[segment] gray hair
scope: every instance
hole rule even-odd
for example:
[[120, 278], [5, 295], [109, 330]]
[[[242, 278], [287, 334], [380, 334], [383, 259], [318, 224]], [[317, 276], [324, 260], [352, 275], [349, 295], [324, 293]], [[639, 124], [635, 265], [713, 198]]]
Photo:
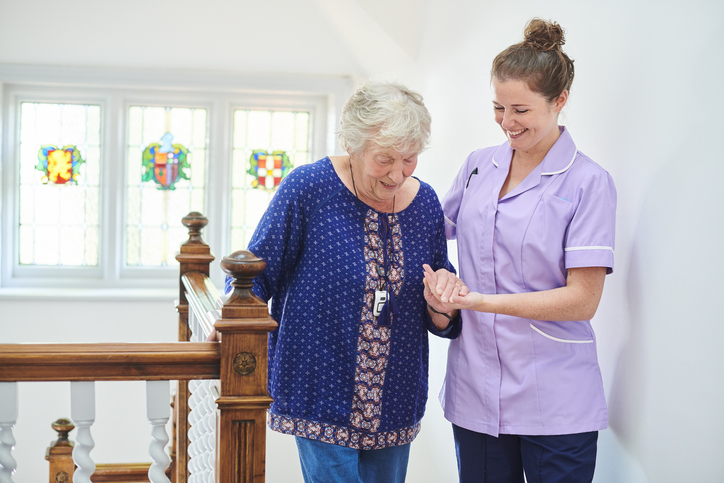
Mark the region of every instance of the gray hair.
[[373, 80], [363, 83], [344, 105], [341, 118], [341, 128], [337, 135], [341, 145], [349, 154], [360, 155], [364, 152], [368, 142], [372, 141], [385, 148], [392, 148], [401, 153], [420, 153], [426, 148], [431, 131], [431, 116], [424, 104], [421, 95], [396, 82], [381, 80]]

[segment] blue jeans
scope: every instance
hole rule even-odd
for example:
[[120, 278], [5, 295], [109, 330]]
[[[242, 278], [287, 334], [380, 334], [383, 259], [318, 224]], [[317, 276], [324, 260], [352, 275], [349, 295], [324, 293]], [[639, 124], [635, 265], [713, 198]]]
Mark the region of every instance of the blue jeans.
[[374, 450], [359, 450], [295, 436], [305, 483], [404, 483], [406, 475], [410, 448], [409, 444]]
[[461, 483], [524, 483], [524, 478], [529, 483], [583, 483], [592, 482], [595, 466], [598, 432], [548, 436], [530, 436], [501, 434], [497, 438], [489, 435], [472, 431], [453, 425], [459, 473]]

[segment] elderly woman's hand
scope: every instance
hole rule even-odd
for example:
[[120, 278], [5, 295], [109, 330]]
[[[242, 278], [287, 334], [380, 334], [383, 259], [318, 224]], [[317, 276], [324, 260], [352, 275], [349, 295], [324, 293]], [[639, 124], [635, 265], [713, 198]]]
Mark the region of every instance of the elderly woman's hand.
[[460, 301], [460, 298], [465, 296], [470, 292], [468, 288], [462, 280], [454, 274], [444, 269], [433, 271], [429, 265], [423, 264], [424, 271], [425, 294], [426, 299], [435, 309], [439, 310], [443, 307], [446, 312], [452, 310], [454, 305]]
[[442, 269], [435, 272], [427, 265], [423, 265], [425, 270], [424, 277], [425, 290], [424, 295], [431, 308], [435, 311], [442, 312], [447, 312], [465, 309], [484, 312], [489, 311], [484, 306], [487, 301], [489, 296], [474, 291], [470, 291], [466, 284], [458, 277], [454, 274], [446, 270]]

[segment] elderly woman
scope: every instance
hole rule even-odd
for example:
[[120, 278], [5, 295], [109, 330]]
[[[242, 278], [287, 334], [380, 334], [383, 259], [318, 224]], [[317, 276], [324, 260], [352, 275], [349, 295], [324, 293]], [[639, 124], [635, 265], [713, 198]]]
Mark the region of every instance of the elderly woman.
[[252, 237], [248, 249], [268, 262], [265, 272], [255, 280], [254, 292], [264, 300], [272, 300], [271, 312], [280, 327], [269, 336], [269, 391], [274, 400], [267, 420], [272, 430], [295, 436], [305, 482], [401, 482], [405, 480], [410, 444], [418, 434], [428, 394], [428, 332], [453, 339], [460, 333], [459, 311], [445, 311], [441, 303], [428, 306], [423, 295], [423, 264], [453, 271], [448, 259], [441, 206], [433, 188], [412, 176], [429, 136], [431, 119], [420, 95], [396, 83], [375, 81], [363, 84], [344, 106], [339, 137], [347, 155], [326, 157], [313, 164], [298, 167], [284, 179]]

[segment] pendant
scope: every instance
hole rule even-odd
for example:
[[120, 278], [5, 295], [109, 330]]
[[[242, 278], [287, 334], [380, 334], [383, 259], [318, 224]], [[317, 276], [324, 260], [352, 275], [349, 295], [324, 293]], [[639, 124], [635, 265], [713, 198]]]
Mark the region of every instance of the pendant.
[[373, 315], [378, 317], [382, 310], [382, 309], [387, 302], [388, 294], [386, 290], [375, 290], [375, 296], [373, 306]]

